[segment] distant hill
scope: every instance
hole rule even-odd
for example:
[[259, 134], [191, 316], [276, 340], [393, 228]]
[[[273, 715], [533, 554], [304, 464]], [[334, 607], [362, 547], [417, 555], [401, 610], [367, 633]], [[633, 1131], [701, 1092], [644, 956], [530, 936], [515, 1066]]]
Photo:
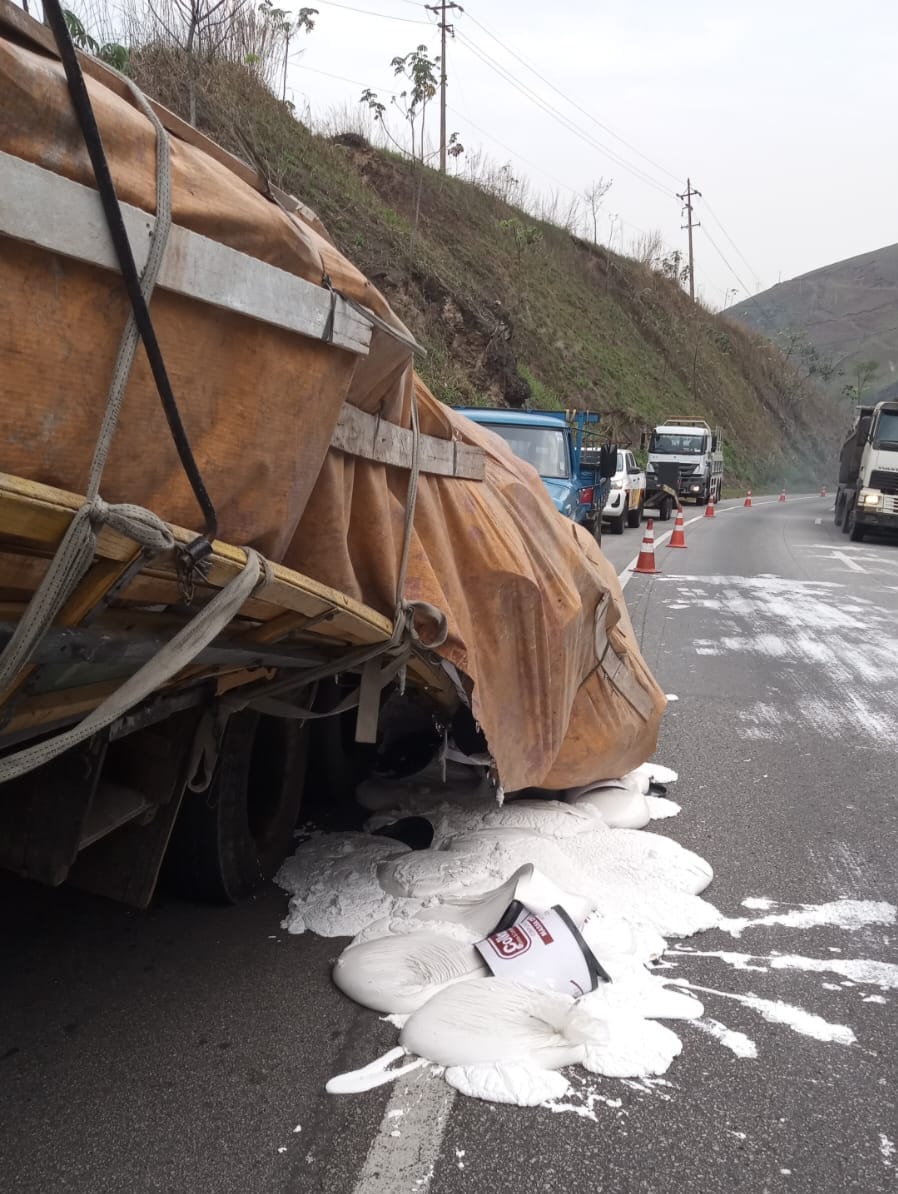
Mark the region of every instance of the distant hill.
[[839, 396], [847, 385], [857, 386], [858, 363], [876, 362], [876, 372], [871, 381], [861, 386], [864, 399], [898, 382], [898, 243], [830, 265], [777, 285], [726, 310], [726, 315], [766, 334], [799, 365], [804, 365], [831, 394]]

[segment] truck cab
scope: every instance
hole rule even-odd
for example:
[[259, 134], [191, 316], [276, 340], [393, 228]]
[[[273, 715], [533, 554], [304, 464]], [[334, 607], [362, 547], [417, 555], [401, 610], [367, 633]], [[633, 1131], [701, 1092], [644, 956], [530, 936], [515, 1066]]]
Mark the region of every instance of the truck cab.
[[601, 418], [597, 413], [582, 411], [547, 411], [477, 408], [458, 408], [460, 413], [503, 438], [514, 453], [536, 469], [559, 512], [601, 537], [601, 513], [608, 490], [608, 477], [618, 462], [616, 450], [589, 444], [598, 438], [590, 429]]
[[659, 487], [657, 464], [675, 464], [677, 468], [676, 490], [679, 499], [691, 498], [700, 506], [712, 500], [716, 503], [721, 499], [723, 468], [722, 439], [719, 428], [715, 431], [701, 418], [681, 417], [668, 420], [653, 429], [649, 444], [647, 475], [647, 486], [650, 491], [655, 492]]
[[835, 505], [835, 523], [854, 541], [860, 541], [867, 532], [878, 529], [898, 531], [898, 402], [882, 402], [875, 405], [857, 407], [853, 428], [841, 451], [839, 481]]

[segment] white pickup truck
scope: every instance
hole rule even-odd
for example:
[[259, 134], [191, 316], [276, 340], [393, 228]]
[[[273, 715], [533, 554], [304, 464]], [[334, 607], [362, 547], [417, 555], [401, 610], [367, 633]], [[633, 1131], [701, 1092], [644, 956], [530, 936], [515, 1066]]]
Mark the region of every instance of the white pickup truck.
[[609, 494], [602, 512], [602, 520], [608, 523], [612, 534], [622, 534], [626, 525], [636, 528], [640, 525], [645, 498], [646, 484], [645, 474], [638, 464], [632, 451], [619, 448], [617, 470], [610, 480]]

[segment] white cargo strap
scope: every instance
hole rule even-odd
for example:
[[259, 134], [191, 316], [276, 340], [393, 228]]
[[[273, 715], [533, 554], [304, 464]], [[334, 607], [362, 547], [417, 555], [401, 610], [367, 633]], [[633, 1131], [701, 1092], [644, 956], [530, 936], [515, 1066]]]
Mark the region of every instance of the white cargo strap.
[[[420, 433], [416, 394], [411, 389], [410, 418], [412, 434], [412, 451], [407, 492], [403, 541], [397, 576], [393, 635], [383, 654], [399, 649], [399, 653], [383, 668], [378, 657], [370, 659], [362, 672], [355, 735], [356, 742], [372, 743], [376, 741], [381, 694], [386, 684], [398, 674], [400, 678], [400, 692], [405, 688], [405, 665], [415, 646], [438, 647], [444, 643], [448, 635], [448, 623], [445, 613], [426, 602], [410, 602], [403, 598], [414, 522], [419, 472]], [[422, 613], [436, 623], [436, 631], [432, 639], [424, 644], [415, 627], [415, 613]]]
[[[37, 645], [93, 562], [98, 529], [105, 523], [137, 543], [149, 555], [173, 549], [175, 541], [164, 522], [147, 509], [131, 504], [108, 505], [99, 496], [100, 483], [117, 424], [140, 335], [131, 309], [119, 345], [103, 418], [91, 465], [85, 503], [75, 514], [42, 580], [0, 656], [0, 694], [5, 690], [29, 660]], [[156, 132], [156, 198], [157, 214], [147, 261], [141, 278], [140, 289], [148, 304], [160, 269], [171, 224], [171, 181], [169, 136], [140, 91], [124, 76], [119, 76], [126, 81], [138, 106], [152, 123]]]
[[270, 570], [266, 562], [252, 549], [246, 549], [246, 564], [242, 571], [213, 597], [211, 601], [150, 660], [74, 727], [52, 738], [0, 759], [0, 783], [13, 779], [42, 765], [109, 726], [142, 700], [164, 685], [193, 660], [229, 623], [256, 589], [268, 583]]

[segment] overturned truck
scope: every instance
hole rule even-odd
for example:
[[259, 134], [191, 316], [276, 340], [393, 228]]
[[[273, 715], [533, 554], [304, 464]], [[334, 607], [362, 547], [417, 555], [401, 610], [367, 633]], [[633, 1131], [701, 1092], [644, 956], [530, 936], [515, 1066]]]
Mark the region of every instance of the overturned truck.
[[337, 801], [373, 768], [389, 769], [391, 744], [416, 741], [420, 763], [453, 736], [464, 753], [487, 751], [497, 789], [563, 788], [626, 772], [653, 752], [664, 699], [638, 652], [615, 575], [592, 536], [557, 513], [536, 472], [491, 435], [435, 400], [414, 372], [415, 341], [381, 295], [337, 249], [311, 211], [138, 91], [129, 80], [72, 48], [58, 3], [48, 0], [46, 27], [0, 0], [0, 372], [3, 457], [0, 478], [0, 867], [50, 883], [68, 881], [141, 907], [149, 902], [162, 867], [196, 895], [234, 901], [272, 874], [287, 850], [305, 793]]

